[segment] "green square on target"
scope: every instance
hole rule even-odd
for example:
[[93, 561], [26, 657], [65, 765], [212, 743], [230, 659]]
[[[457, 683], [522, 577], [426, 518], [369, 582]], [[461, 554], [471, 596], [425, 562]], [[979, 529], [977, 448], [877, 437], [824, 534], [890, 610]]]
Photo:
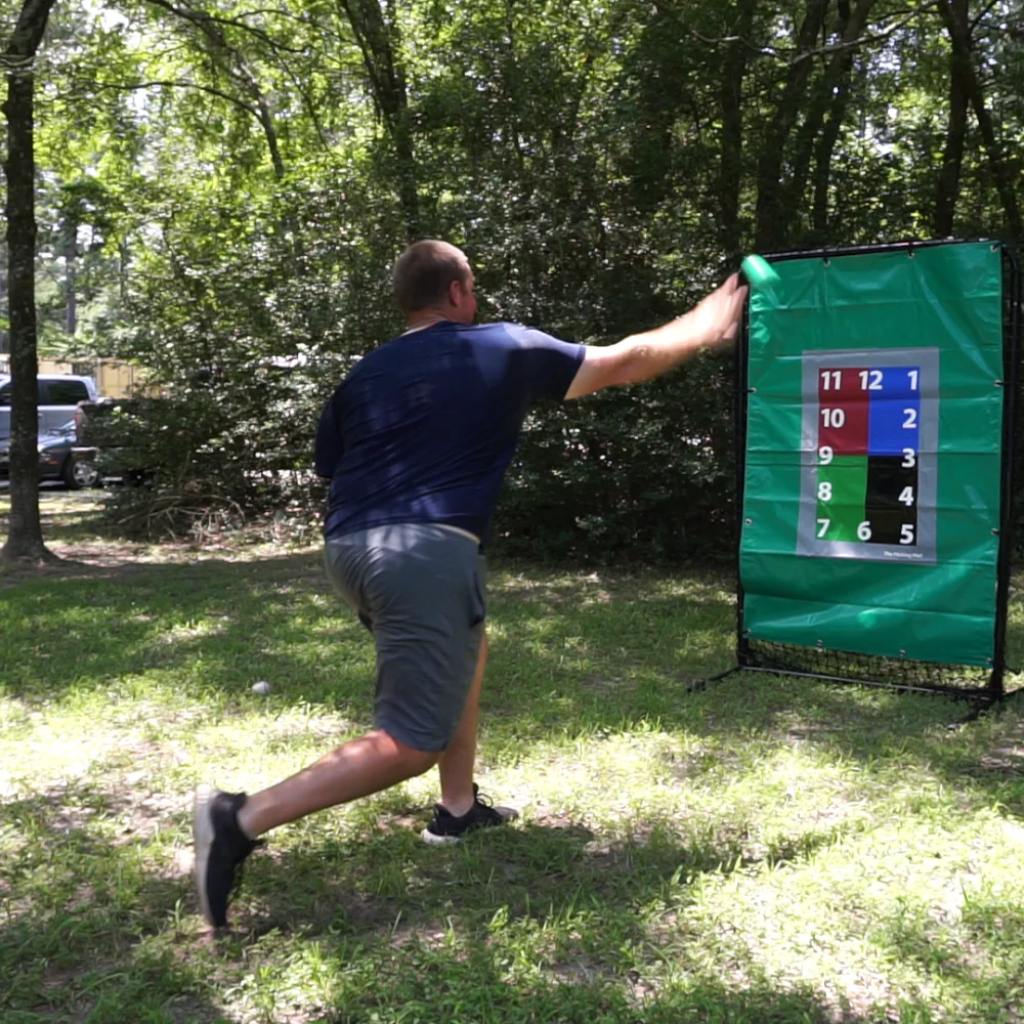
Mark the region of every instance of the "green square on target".
[[868, 465], [868, 460], [866, 456], [836, 456], [826, 465], [819, 465], [817, 481], [817, 522], [816, 537], [821, 540], [859, 542], [858, 527], [864, 522]]

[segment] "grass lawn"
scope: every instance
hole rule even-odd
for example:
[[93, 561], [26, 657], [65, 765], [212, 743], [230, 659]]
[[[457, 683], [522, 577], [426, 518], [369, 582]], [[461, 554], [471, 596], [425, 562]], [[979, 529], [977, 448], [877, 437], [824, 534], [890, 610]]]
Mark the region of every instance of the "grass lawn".
[[[417, 838], [436, 793], [435, 775], [279, 830], [252, 858], [232, 910], [233, 931], [213, 941], [206, 936], [191, 887], [190, 798], [197, 782], [250, 790], [278, 780], [371, 724], [373, 652], [370, 639], [329, 591], [315, 550], [130, 545], [93, 537], [91, 496], [47, 493], [42, 500], [53, 549], [82, 564], [0, 581], [0, 1021], [462, 1024], [509, 1022], [803, 1024], [815, 1022], [1021, 1022], [1024, 1013], [1024, 699], [962, 728], [949, 728], [969, 709], [949, 700], [741, 674], [693, 695], [685, 686], [732, 664], [734, 608], [730, 579], [695, 573], [561, 572], [503, 563], [492, 566], [489, 673], [485, 685], [479, 780], [484, 791], [524, 812], [518, 823], [451, 848], [428, 848]], [[1012, 607], [1011, 663], [1024, 663], [1024, 607]], [[258, 680], [271, 682], [268, 698], [251, 692]]]

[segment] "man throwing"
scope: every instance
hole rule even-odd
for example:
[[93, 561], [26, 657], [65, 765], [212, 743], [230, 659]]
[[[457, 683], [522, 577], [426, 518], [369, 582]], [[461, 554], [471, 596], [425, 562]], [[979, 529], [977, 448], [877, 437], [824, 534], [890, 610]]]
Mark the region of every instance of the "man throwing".
[[602, 348], [571, 344], [508, 322], [475, 325], [474, 276], [465, 254], [448, 243], [428, 240], [409, 245], [394, 265], [392, 285], [409, 330], [361, 359], [334, 393], [323, 412], [316, 439], [316, 470], [331, 481], [325, 532], [325, 568], [335, 588], [373, 634], [377, 652], [375, 728], [272, 787], [250, 795], [199, 788], [194, 807], [195, 877], [202, 913], [211, 926], [223, 926], [236, 872], [263, 833], [312, 813], [377, 792], [439, 766], [441, 794], [422, 837], [429, 843], [453, 842], [477, 828], [503, 824], [516, 812], [483, 803], [473, 780], [479, 698], [487, 654], [485, 573], [482, 544], [526, 414], [541, 399], [572, 400], [611, 386], [647, 381], [683, 364], [701, 350], [731, 346], [746, 293], [734, 275], [687, 314], [656, 329]]

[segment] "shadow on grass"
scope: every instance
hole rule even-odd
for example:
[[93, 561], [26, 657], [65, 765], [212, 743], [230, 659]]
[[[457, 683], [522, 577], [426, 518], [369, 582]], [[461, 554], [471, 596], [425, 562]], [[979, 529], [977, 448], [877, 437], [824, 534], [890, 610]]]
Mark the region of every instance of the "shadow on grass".
[[[519, 572], [514, 568], [497, 573], [491, 601], [492, 654], [483, 701], [485, 738], [525, 753], [537, 742], [575, 737], [591, 739], [647, 723], [712, 742], [748, 735], [784, 743], [802, 743], [870, 765], [888, 757], [940, 775], [982, 806], [998, 802], [1015, 814], [1024, 814], [1024, 793], [1013, 757], [996, 767], [972, 742], [950, 743], [946, 727], [966, 714], [966, 705], [939, 697], [909, 695], [744, 673], [691, 694], [688, 687], [731, 664], [733, 608], [727, 580], [646, 575], [590, 574], [571, 579]], [[295, 701], [340, 705], [368, 728], [372, 712], [372, 641], [329, 588], [317, 554], [304, 553], [242, 562], [207, 558], [192, 564], [132, 564], [92, 569], [86, 577], [32, 580], [0, 591], [0, 675], [8, 695], [30, 704], [92, 690], [103, 694], [122, 680], [143, 677], [199, 700], [251, 703], [251, 683], [265, 678], [275, 686], [270, 709]], [[1012, 630], [1011, 649], [1023, 646], [1020, 626]], [[686, 766], [691, 774], [703, 770], [699, 763]]]
[[[82, 814], [82, 804], [115, 816], [127, 810], [123, 795], [90, 788], [74, 794], [80, 810], [73, 816], [52, 795], [27, 798], [4, 806], [2, 822], [19, 826], [30, 838], [6, 867], [19, 899], [0, 923], [0, 1017], [11, 1024], [32, 1021], [144, 1022], [281, 1021], [293, 1022], [464, 1021], [479, 1024], [538, 1024], [542, 1022], [668, 1024], [691, 1019], [712, 1024], [874, 1024], [886, 1016], [841, 1005], [838, 995], [772, 981], [741, 935], [732, 939], [727, 979], [701, 948], [667, 944], [664, 935], [639, 919], [638, 910], [662, 904], [673, 915], [686, 907], [703, 874], [730, 870], [731, 850], [712, 839], [681, 846], [665, 832], [644, 839], [599, 845], [587, 829], [531, 826], [483, 835], [459, 847], [427, 848], [407, 831], [377, 834], [370, 839], [304, 845], [254, 857], [232, 912], [234, 930], [208, 945], [194, 927], [195, 902], [182, 868], [153, 869], [153, 851], [111, 842], [97, 814]], [[931, 1021], [929, 1007], [904, 1004], [902, 1020]], [[994, 1010], [1005, 997], [1008, 982], [986, 989], [987, 1006]]]

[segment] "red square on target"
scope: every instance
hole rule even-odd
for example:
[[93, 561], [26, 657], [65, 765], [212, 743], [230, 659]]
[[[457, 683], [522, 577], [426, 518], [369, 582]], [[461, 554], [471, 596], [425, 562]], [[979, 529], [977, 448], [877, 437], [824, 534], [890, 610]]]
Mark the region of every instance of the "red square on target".
[[834, 455], [866, 455], [868, 451], [869, 429], [869, 393], [866, 386], [868, 368], [852, 367], [829, 367], [818, 370], [818, 447], [830, 447]]

